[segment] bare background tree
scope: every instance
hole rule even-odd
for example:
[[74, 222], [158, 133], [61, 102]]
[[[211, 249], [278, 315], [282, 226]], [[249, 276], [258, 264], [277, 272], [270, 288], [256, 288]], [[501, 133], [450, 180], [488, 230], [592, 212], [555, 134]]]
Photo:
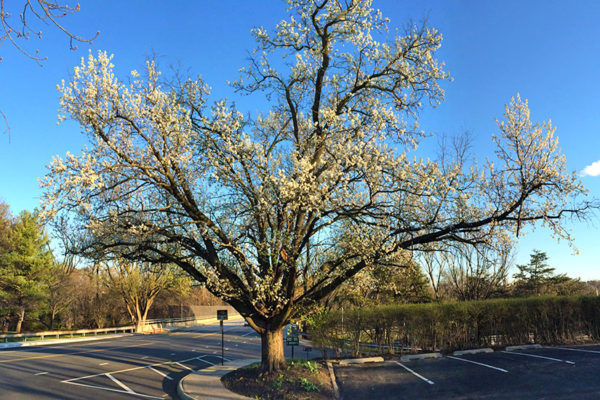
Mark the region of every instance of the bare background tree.
[[[43, 36], [43, 31], [41, 27], [47, 26], [57, 28], [67, 36], [71, 50], [77, 49], [77, 42], [90, 43], [99, 35], [99, 30], [93, 37], [87, 38], [76, 35], [62, 23], [62, 19], [67, 16], [79, 12], [80, 8], [78, 3], [73, 6], [66, 2], [42, 0], [27, 0], [18, 2], [13, 0], [0, 0], [0, 48], [7, 42], [27, 57], [35, 61], [39, 64], [48, 57], [42, 56], [37, 48], [31, 49], [29, 43], [31, 39], [41, 40]], [[4, 121], [10, 142], [10, 126], [6, 116], [0, 109], [0, 115]], [[4, 59], [0, 52], [0, 63]]]
[[446, 273], [451, 296], [459, 300], [481, 300], [493, 297], [506, 296], [508, 289], [508, 273], [513, 261], [512, 246], [510, 243], [500, 247], [487, 245], [470, 246], [462, 245], [449, 247], [448, 267]]

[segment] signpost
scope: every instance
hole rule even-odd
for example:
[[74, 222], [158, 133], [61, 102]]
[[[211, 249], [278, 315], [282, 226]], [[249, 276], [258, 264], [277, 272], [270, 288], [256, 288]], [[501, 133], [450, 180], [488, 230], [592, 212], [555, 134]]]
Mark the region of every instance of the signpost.
[[304, 347], [304, 351], [306, 352], [306, 357], [307, 361], [309, 357], [309, 352], [313, 351], [312, 350], [312, 348], [310, 347]]
[[292, 360], [294, 357], [294, 347], [299, 345], [299, 339], [298, 335], [291, 334], [287, 336], [286, 337], [286, 345], [291, 346], [292, 346]]
[[226, 310], [217, 310], [217, 320], [219, 320], [220, 324], [220, 328], [222, 341], [221, 346], [222, 352], [221, 359], [221, 363], [223, 366], [224, 362], [224, 334], [223, 321], [228, 319], [228, 310], [224, 309]]

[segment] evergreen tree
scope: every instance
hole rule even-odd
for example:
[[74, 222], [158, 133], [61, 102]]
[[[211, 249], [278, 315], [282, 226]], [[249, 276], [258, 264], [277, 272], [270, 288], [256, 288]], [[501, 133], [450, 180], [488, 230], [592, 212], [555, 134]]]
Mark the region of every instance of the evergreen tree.
[[36, 215], [24, 210], [10, 226], [7, 237], [6, 246], [0, 255], [0, 275], [2, 279], [0, 283], [0, 295], [8, 313], [17, 316], [16, 332], [20, 333], [26, 311], [30, 311], [36, 314], [41, 311], [39, 306], [45, 299], [48, 289], [48, 281], [53, 263], [52, 256], [49, 247], [49, 240]]
[[555, 268], [548, 265], [548, 258], [546, 253], [535, 249], [530, 256], [530, 262], [526, 265], [517, 265], [519, 272], [513, 275], [516, 280], [514, 287], [514, 293], [518, 296], [543, 295], [558, 295], [562, 296], [579, 295], [590, 295], [594, 293], [586, 284], [578, 279], [574, 279], [562, 274], [554, 275]]

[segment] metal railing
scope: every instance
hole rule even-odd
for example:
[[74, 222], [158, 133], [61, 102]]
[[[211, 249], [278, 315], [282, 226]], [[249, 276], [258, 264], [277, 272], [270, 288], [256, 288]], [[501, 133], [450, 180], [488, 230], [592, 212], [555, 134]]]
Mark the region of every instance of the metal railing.
[[46, 338], [58, 339], [67, 337], [72, 338], [78, 336], [86, 337], [91, 335], [96, 336], [99, 334], [103, 334], [125, 332], [133, 333], [135, 330], [135, 326], [127, 326], [123, 327], [116, 327], [96, 329], [84, 329], [68, 331], [48, 331], [32, 333], [14, 334], [4, 334], [0, 335], [0, 339], [4, 342], [15, 341], [26, 341], [32, 338], [41, 338], [38, 340], [43, 340]]
[[[39, 338], [40, 341], [46, 338], [58, 339], [63, 338], [73, 338], [76, 336], [84, 337], [93, 335], [113, 333], [135, 333], [137, 328], [134, 324], [129, 326], [94, 329], [85, 329], [65, 331], [48, 331], [31, 333], [15, 334], [0, 334], [0, 342], [9, 342], [26, 341], [33, 338]], [[165, 319], [153, 319], [145, 321], [143, 332], [160, 332], [167, 328], [175, 327], [186, 326], [217, 318], [216, 317], [192, 317]], [[230, 316], [233, 318], [240, 315], [236, 313]]]

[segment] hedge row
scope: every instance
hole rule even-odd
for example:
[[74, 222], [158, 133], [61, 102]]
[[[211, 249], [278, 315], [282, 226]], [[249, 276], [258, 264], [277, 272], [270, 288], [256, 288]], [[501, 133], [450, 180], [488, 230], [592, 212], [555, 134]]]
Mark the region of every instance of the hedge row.
[[348, 350], [357, 355], [361, 350], [360, 343], [367, 343], [383, 352], [423, 350], [449, 352], [456, 350], [483, 347], [499, 347], [526, 343], [555, 344], [576, 343], [600, 339], [600, 297], [536, 297], [530, 298], [496, 299], [479, 301], [389, 305], [325, 313], [313, 318], [311, 328], [314, 344], [324, 349], [329, 348]]

